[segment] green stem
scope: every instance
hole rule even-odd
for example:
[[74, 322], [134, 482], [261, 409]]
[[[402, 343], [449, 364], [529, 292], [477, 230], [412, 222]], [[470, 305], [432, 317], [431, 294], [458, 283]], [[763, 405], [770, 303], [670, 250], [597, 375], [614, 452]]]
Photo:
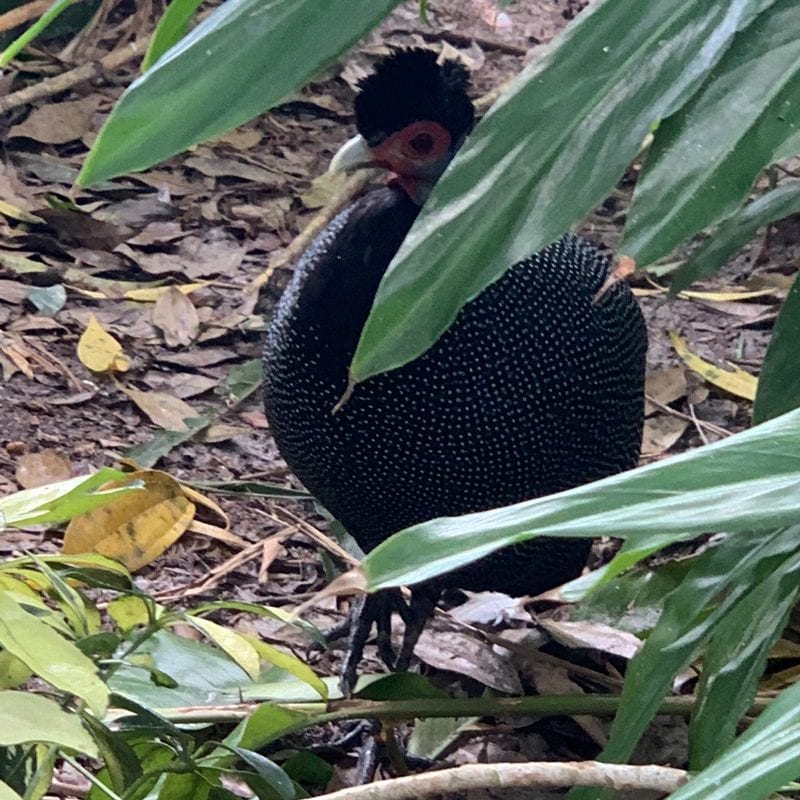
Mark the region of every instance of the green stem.
[[36, 38], [62, 13], [71, 5], [81, 0], [56, 0], [53, 4], [42, 16], [7, 47], [0, 55], [0, 69], [5, 67], [29, 44]]

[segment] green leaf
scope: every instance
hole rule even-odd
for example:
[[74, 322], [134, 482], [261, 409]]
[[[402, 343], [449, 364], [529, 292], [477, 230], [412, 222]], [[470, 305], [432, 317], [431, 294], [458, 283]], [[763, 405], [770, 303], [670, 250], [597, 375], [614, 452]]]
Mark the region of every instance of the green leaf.
[[295, 800], [295, 791], [293, 782], [279, 766], [269, 759], [262, 755], [249, 749], [238, 747], [230, 748], [246, 763], [256, 771], [257, 775], [269, 785], [278, 795], [283, 800]]
[[[694, 771], [704, 768], [734, 740], [737, 727], [756, 694], [759, 680], [764, 671], [769, 650], [782, 633], [789, 615], [800, 594], [797, 572], [800, 567], [800, 555], [796, 552], [789, 557], [767, 578], [756, 585], [715, 627], [703, 661], [703, 672], [697, 692], [698, 702], [693, 711], [690, 729], [690, 768]], [[790, 533], [796, 537], [799, 529], [793, 528]]]
[[95, 141], [77, 181], [84, 186], [114, 176], [146, 168], [204, 140], [230, 130], [267, 110], [304, 85], [386, 16], [398, 4], [398, 0], [227, 0], [126, 90]]
[[[629, 758], [639, 738], [645, 730], [671, 686], [674, 676], [695, 657], [721, 621], [752, 588], [787, 561], [797, 559], [799, 529], [794, 527], [786, 530], [742, 537], [730, 537], [695, 560], [684, 581], [666, 598], [661, 618], [627, 669], [620, 706], [612, 724], [609, 740], [600, 757], [603, 761], [622, 762]], [[572, 790], [570, 800], [595, 800], [597, 793], [589, 790]]]
[[159, 21], [141, 65], [142, 72], [147, 71], [152, 65], [184, 36], [194, 15], [202, 0], [171, 0]]
[[186, 619], [233, 659], [248, 675], [252, 679], [256, 679], [260, 672], [259, 654], [253, 645], [245, 637], [231, 629], [218, 624], [208, 619], [187, 615]]
[[79, 717], [75, 714], [66, 712], [53, 700], [27, 692], [9, 691], [0, 691], [0, 747], [26, 743], [47, 742], [93, 757], [98, 756], [98, 749], [92, 738], [84, 728]]
[[800, 406], [800, 369], [798, 369], [797, 344], [800, 334], [800, 284], [796, 279], [782, 307], [774, 327], [759, 379], [753, 414], [753, 423], [759, 423]]
[[137, 482], [133, 481], [127, 486], [104, 491], [100, 487], [111, 481], [124, 481], [127, 476], [121, 471], [109, 468], [104, 468], [89, 476], [81, 476], [35, 488], [25, 490], [0, 498], [0, 528], [7, 526], [19, 527], [35, 524], [63, 522], [78, 514], [83, 513], [103, 505], [125, 493], [139, 488]]
[[[250, 749], [259, 749], [295, 729], [310, 717], [302, 712], [284, 708], [267, 703], [263, 703], [257, 707], [255, 711], [244, 720], [225, 738], [224, 743], [227, 747], [244, 747]], [[226, 755], [221, 751], [217, 751], [214, 756]]]
[[310, 666], [292, 654], [279, 649], [251, 635], [242, 634], [255, 650], [261, 658], [311, 686], [320, 696], [323, 700], [327, 699], [328, 693], [327, 686]]
[[753, 3], [746, 0], [706, 3], [665, 0], [655, 3], [632, 3], [627, 0], [595, 2], [526, 68], [476, 128], [438, 184], [383, 278], [350, 369], [356, 382], [405, 364], [425, 352], [454, 320], [461, 307], [514, 264], [553, 241], [603, 199], [625, 171], [654, 122], [700, 82], [724, 52], [741, 21], [752, 11]]
[[170, 676], [175, 681], [175, 688], [155, 685], [147, 672], [124, 664], [119, 667], [109, 679], [109, 685], [114, 692], [134, 700], [147, 707], [162, 708], [211, 705], [237, 702], [242, 688], [250, 685], [251, 681], [243, 670], [226, 655], [214, 647], [177, 636], [168, 631], [160, 630], [137, 648], [136, 653], [148, 658], [152, 667]]
[[[789, 180], [763, 195], [723, 221], [713, 235], [695, 249], [687, 260], [673, 275], [669, 292], [673, 296], [695, 281], [712, 275], [749, 241], [754, 237], [759, 228], [773, 221], [782, 219], [800, 211], [800, 180]], [[782, 411], [790, 410], [789, 406]]]
[[670, 796], [670, 800], [759, 800], [767, 797], [781, 786], [797, 777], [800, 757], [800, 683], [780, 694], [725, 754], [696, 776], [686, 785]]
[[795, 456], [800, 446], [800, 411], [795, 411], [706, 447], [699, 448], [676, 457], [563, 492], [503, 508], [451, 518], [442, 518], [423, 523], [397, 533], [371, 552], [362, 564], [370, 590], [416, 583], [468, 564], [502, 547], [542, 535], [561, 537], [593, 537], [612, 534], [627, 539], [644, 551], [714, 529], [735, 533], [792, 524], [800, 518], [800, 463]]
[[0, 645], [22, 661], [41, 678], [58, 688], [84, 699], [96, 715], [103, 715], [108, 703], [108, 689], [97, 676], [95, 665], [74, 645], [66, 640], [45, 623], [28, 613], [4, 592], [0, 591]]
[[637, 186], [619, 252], [632, 257], [640, 268], [662, 257], [693, 234], [735, 212], [749, 192], [755, 178], [770, 163], [776, 150], [797, 132], [800, 120], [800, 7], [795, 0], [779, 0], [740, 33], [704, 85], [683, 108], [660, 125]]
[[356, 693], [357, 698], [377, 701], [447, 697], [447, 693], [442, 689], [433, 685], [428, 679], [421, 675], [412, 673], [396, 673], [381, 677]]
[[22, 798], [15, 792], [4, 782], [0, 779], [0, 800], [22, 800]]

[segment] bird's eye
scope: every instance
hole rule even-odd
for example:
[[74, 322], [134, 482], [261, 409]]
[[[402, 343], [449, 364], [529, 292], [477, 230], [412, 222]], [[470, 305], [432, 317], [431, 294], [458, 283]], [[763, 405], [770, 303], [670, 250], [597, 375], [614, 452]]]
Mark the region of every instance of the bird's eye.
[[427, 133], [420, 133], [412, 138], [409, 143], [412, 149], [418, 154], [424, 155], [429, 153], [432, 149], [434, 145], [433, 137]]

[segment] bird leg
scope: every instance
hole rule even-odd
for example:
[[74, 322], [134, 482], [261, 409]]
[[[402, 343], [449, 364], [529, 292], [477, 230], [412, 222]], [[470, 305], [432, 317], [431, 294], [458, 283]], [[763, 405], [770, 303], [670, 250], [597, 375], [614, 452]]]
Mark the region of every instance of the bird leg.
[[347, 651], [341, 668], [339, 683], [343, 693], [347, 698], [351, 695], [357, 679], [357, 668], [362, 658], [365, 645], [374, 622], [377, 628], [377, 640], [379, 655], [390, 670], [395, 664], [395, 655], [391, 642], [391, 614], [405, 605], [398, 590], [384, 590], [372, 595], [368, 595], [358, 598], [352, 607], [349, 620], [350, 634]]
[[[397, 672], [408, 670], [414, 649], [426, 622], [432, 614], [441, 595], [441, 587], [429, 583], [412, 589], [410, 602], [406, 605], [399, 590], [385, 590], [359, 598], [353, 605], [349, 619], [350, 635], [347, 651], [340, 673], [340, 686], [345, 697], [351, 696], [357, 677], [357, 668], [362, 658], [365, 645], [374, 623], [377, 630], [377, 643], [379, 656], [389, 669]], [[403, 640], [399, 655], [395, 655], [391, 640], [391, 615], [395, 610], [399, 613], [405, 624]]]
[[398, 656], [392, 668], [397, 672], [402, 672], [408, 669], [414, 650], [425, 624], [434, 612], [441, 594], [441, 587], [430, 584], [412, 588], [410, 601], [408, 605], [403, 604], [404, 608], [400, 613], [405, 623], [405, 627], [402, 645]]

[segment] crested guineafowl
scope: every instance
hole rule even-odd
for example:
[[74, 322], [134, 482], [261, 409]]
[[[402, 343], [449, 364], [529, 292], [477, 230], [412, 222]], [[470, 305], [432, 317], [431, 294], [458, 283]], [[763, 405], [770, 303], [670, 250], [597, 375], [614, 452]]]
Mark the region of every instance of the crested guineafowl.
[[[267, 416], [280, 452], [295, 474], [367, 552], [403, 528], [434, 518], [491, 509], [574, 487], [636, 466], [641, 441], [646, 330], [637, 304], [625, 282], [606, 284], [610, 263], [588, 242], [570, 233], [515, 265], [468, 303], [434, 346], [410, 364], [360, 383], [338, 413], [331, 413], [348, 386], [348, 368], [382, 276], [414, 222], [429, 191], [472, 128], [474, 116], [465, 68], [450, 60], [438, 65], [434, 52], [416, 49], [395, 51], [363, 81], [354, 105], [359, 135], [340, 150], [332, 166], [342, 170], [378, 164], [391, 172], [389, 184], [356, 200], [329, 224], [302, 256], [269, 328], [264, 358]], [[541, 538], [493, 554], [434, 583], [414, 587], [410, 608], [395, 594], [380, 593], [365, 600], [355, 623], [343, 681], [350, 686], [372, 623], [377, 621], [382, 655], [397, 668], [406, 668], [422, 625], [433, 609], [443, 586], [500, 591], [513, 595], [541, 593], [581, 574], [591, 541]], [[395, 659], [387, 637], [389, 614], [397, 606], [407, 623], [401, 654]]]

